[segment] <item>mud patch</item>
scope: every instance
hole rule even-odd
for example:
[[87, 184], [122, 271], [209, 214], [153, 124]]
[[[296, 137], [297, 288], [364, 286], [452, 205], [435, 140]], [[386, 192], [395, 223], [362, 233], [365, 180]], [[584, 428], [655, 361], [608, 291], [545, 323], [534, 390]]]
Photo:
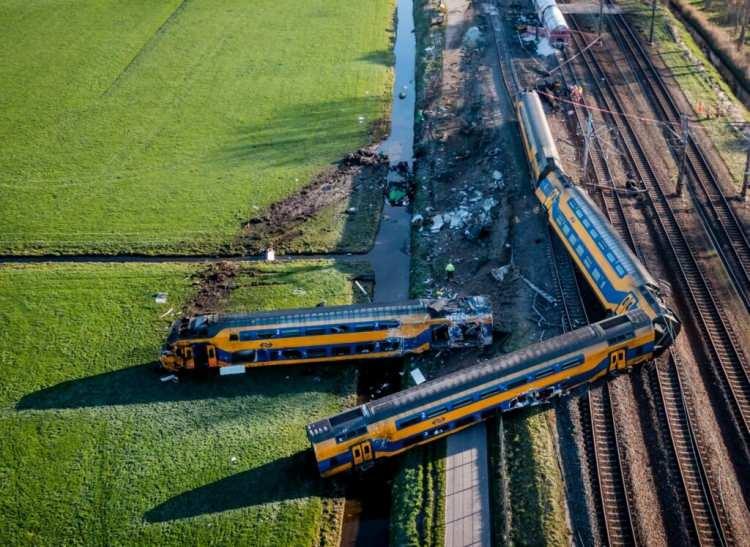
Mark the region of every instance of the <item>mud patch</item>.
[[215, 313], [219, 311], [233, 289], [236, 285], [236, 277], [239, 272], [239, 264], [223, 261], [210, 264], [207, 268], [196, 273], [193, 277], [193, 285], [197, 287], [197, 292], [194, 298], [189, 301], [183, 309], [183, 315], [191, 315], [205, 313]]
[[[388, 169], [388, 159], [377, 152], [376, 146], [368, 146], [348, 155], [336, 165], [319, 174], [307, 185], [291, 196], [272, 205], [259, 216], [251, 219], [243, 226], [240, 244], [248, 253], [258, 253], [270, 246], [282, 253], [314, 253], [334, 250], [362, 252], [371, 246], [377, 226]], [[330, 237], [322, 237], [323, 241], [318, 243], [302, 225], [315, 220], [323, 212], [329, 219], [329, 224], [336, 226], [343, 224], [342, 232], [333, 243]], [[374, 229], [362, 229], [362, 225], [374, 226]], [[356, 233], [360, 237], [351, 237], [350, 233]], [[340, 218], [331, 220], [331, 216]]]

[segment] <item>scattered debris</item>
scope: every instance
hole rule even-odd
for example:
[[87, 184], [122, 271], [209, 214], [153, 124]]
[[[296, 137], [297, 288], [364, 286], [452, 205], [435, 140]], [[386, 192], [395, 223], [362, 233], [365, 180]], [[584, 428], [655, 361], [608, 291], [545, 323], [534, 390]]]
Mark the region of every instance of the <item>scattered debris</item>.
[[423, 224], [424, 220], [424, 218], [422, 214], [416, 213], [418, 214], [413, 215], [411, 220], [411, 224], [416, 227], [421, 228]]
[[170, 309], [160, 316], [160, 319], [163, 319], [168, 316], [174, 313], [174, 307], [170, 307]]
[[541, 297], [549, 303], [555, 305], [558, 301], [548, 293], [537, 286], [524, 276], [520, 275], [521, 279], [535, 292]]
[[468, 29], [464, 35], [463, 40], [464, 45], [470, 48], [476, 48], [482, 45], [484, 41], [484, 37], [478, 27], [473, 26]]
[[497, 281], [501, 283], [505, 280], [506, 276], [511, 272], [512, 268], [511, 263], [506, 265], [492, 269], [490, 271], [491, 276]]
[[154, 295], [154, 299], [157, 304], [163, 304], [167, 303], [167, 299], [168, 293], [163, 292], [159, 292]]
[[415, 368], [410, 371], [410, 374], [416, 385], [423, 384], [426, 380], [426, 379], [423, 374], [419, 368]]

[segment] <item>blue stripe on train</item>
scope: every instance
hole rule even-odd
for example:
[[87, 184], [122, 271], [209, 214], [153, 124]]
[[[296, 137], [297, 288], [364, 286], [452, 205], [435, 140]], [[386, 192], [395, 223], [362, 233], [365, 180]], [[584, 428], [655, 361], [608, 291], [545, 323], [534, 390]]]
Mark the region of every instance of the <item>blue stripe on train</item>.
[[[481, 421], [500, 411], [504, 412], [510, 410], [511, 399], [485, 408], [479, 411], [450, 422], [444, 423], [437, 427], [393, 443], [387, 439], [371, 439], [372, 449], [376, 452], [394, 452], [423, 441], [434, 435], [440, 434], [453, 429]], [[610, 360], [607, 356], [597, 366], [585, 372], [549, 387], [565, 389], [589, 380], [595, 375], [608, 368]], [[351, 451], [348, 451], [318, 463], [318, 470], [322, 473], [335, 466], [339, 466], [352, 461]], [[636, 348], [629, 348], [627, 352], [628, 358], [633, 358], [653, 350], [653, 341]]]
[[[355, 343], [322, 345], [290, 348], [272, 349], [246, 350], [247, 351], [255, 351], [257, 358], [252, 361], [244, 360], [237, 360], [238, 364], [245, 362], [283, 361], [288, 359], [311, 358], [321, 358], [337, 356], [350, 356], [354, 357], [364, 353], [358, 350], [356, 346], [368, 345], [372, 344], [374, 348], [366, 353], [377, 353], [395, 351], [391, 349], [383, 349], [382, 342], [371, 342], [363, 341]], [[401, 347], [401, 354], [416, 349], [424, 344], [432, 342], [432, 331], [428, 328], [417, 336], [412, 338], [404, 338]], [[232, 356], [243, 351], [231, 352], [217, 348], [216, 353], [219, 360], [223, 362], [233, 362]], [[284, 357], [280, 352], [289, 351], [301, 352], [301, 356], [291, 357]], [[307, 355], [312, 350], [318, 351], [325, 350], [324, 354]], [[337, 350], [347, 349], [347, 353], [336, 354]]]
[[557, 225], [568, 243], [572, 248], [591, 276], [594, 280], [607, 301], [615, 305], [620, 304], [630, 293], [617, 290], [611, 283], [609, 279], [600, 268], [597, 261], [577, 236], [574, 229], [561, 212], [559, 208], [559, 201], [554, 201], [552, 207], [552, 216], [551, 221]]

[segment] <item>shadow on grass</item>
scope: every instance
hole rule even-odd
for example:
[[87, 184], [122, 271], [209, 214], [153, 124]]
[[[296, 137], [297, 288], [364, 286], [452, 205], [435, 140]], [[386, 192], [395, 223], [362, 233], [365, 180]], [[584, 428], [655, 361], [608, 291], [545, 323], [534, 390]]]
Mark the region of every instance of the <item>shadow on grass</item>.
[[247, 124], [238, 128], [234, 142], [223, 149], [214, 160], [222, 163], [237, 164], [249, 162], [256, 168], [310, 165], [319, 163], [321, 157], [329, 157], [333, 160], [368, 140], [366, 134], [376, 120], [371, 119], [373, 115], [381, 116], [387, 102], [377, 96], [306, 104], [292, 105], [281, 111], [272, 119]]
[[[157, 369], [157, 363], [149, 363], [124, 369], [61, 383], [23, 396], [15, 407], [18, 411], [31, 410], [69, 409], [117, 405], [125, 405], [177, 401], [185, 401], [218, 398], [229, 398], [252, 395], [271, 396], [304, 392], [335, 392], [338, 388], [330, 381], [326, 381], [326, 377], [336, 374], [335, 366], [260, 368], [248, 371], [245, 375], [222, 378], [185, 375], [178, 383], [159, 381], [166, 373]], [[310, 381], [313, 375], [321, 377], [321, 381]]]
[[180, 494], [165, 501], [145, 513], [144, 520], [150, 523], [164, 522], [235, 509], [257, 506], [274, 502], [326, 495], [330, 487], [317, 475], [311, 450], [305, 450]]

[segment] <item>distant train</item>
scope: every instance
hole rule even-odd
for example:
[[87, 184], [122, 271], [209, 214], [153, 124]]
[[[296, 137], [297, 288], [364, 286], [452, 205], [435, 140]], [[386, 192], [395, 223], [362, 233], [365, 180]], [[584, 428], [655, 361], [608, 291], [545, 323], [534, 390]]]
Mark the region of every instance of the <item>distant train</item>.
[[666, 351], [680, 331], [680, 321], [665, 304], [656, 283], [586, 194], [572, 183], [562, 168], [539, 97], [534, 91], [520, 94], [516, 107], [523, 141], [533, 175], [536, 195], [547, 211], [550, 223], [603, 305], [613, 316], [594, 324], [458, 372], [441, 377], [308, 425], [307, 432], [322, 476], [329, 476], [352, 469], [368, 468], [379, 459], [395, 455], [411, 447], [429, 442], [465, 428], [499, 412], [542, 403], [576, 386], [649, 361]]
[[533, 0], [535, 11], [546, 32], [551, 43], [558, 47], [566, 45], [570, 39], [570, 29], [561, 11], [554, 0]]
[[412, 353], [421, 353], [434, 348], [457, 347], [480, 347], [492, 343], [492, 313], [487, 297], [476, 296], [452, 299], [422, 300], [391, 304], [369, 304], [282, 310], [254, 313], [200, 315], [179, 319], [173, 323], [159, 359], [165, 369], [176, 372], [188, 370], [218, 370], [221, 375], [241, 373], [251, 367], [394, 357]]

